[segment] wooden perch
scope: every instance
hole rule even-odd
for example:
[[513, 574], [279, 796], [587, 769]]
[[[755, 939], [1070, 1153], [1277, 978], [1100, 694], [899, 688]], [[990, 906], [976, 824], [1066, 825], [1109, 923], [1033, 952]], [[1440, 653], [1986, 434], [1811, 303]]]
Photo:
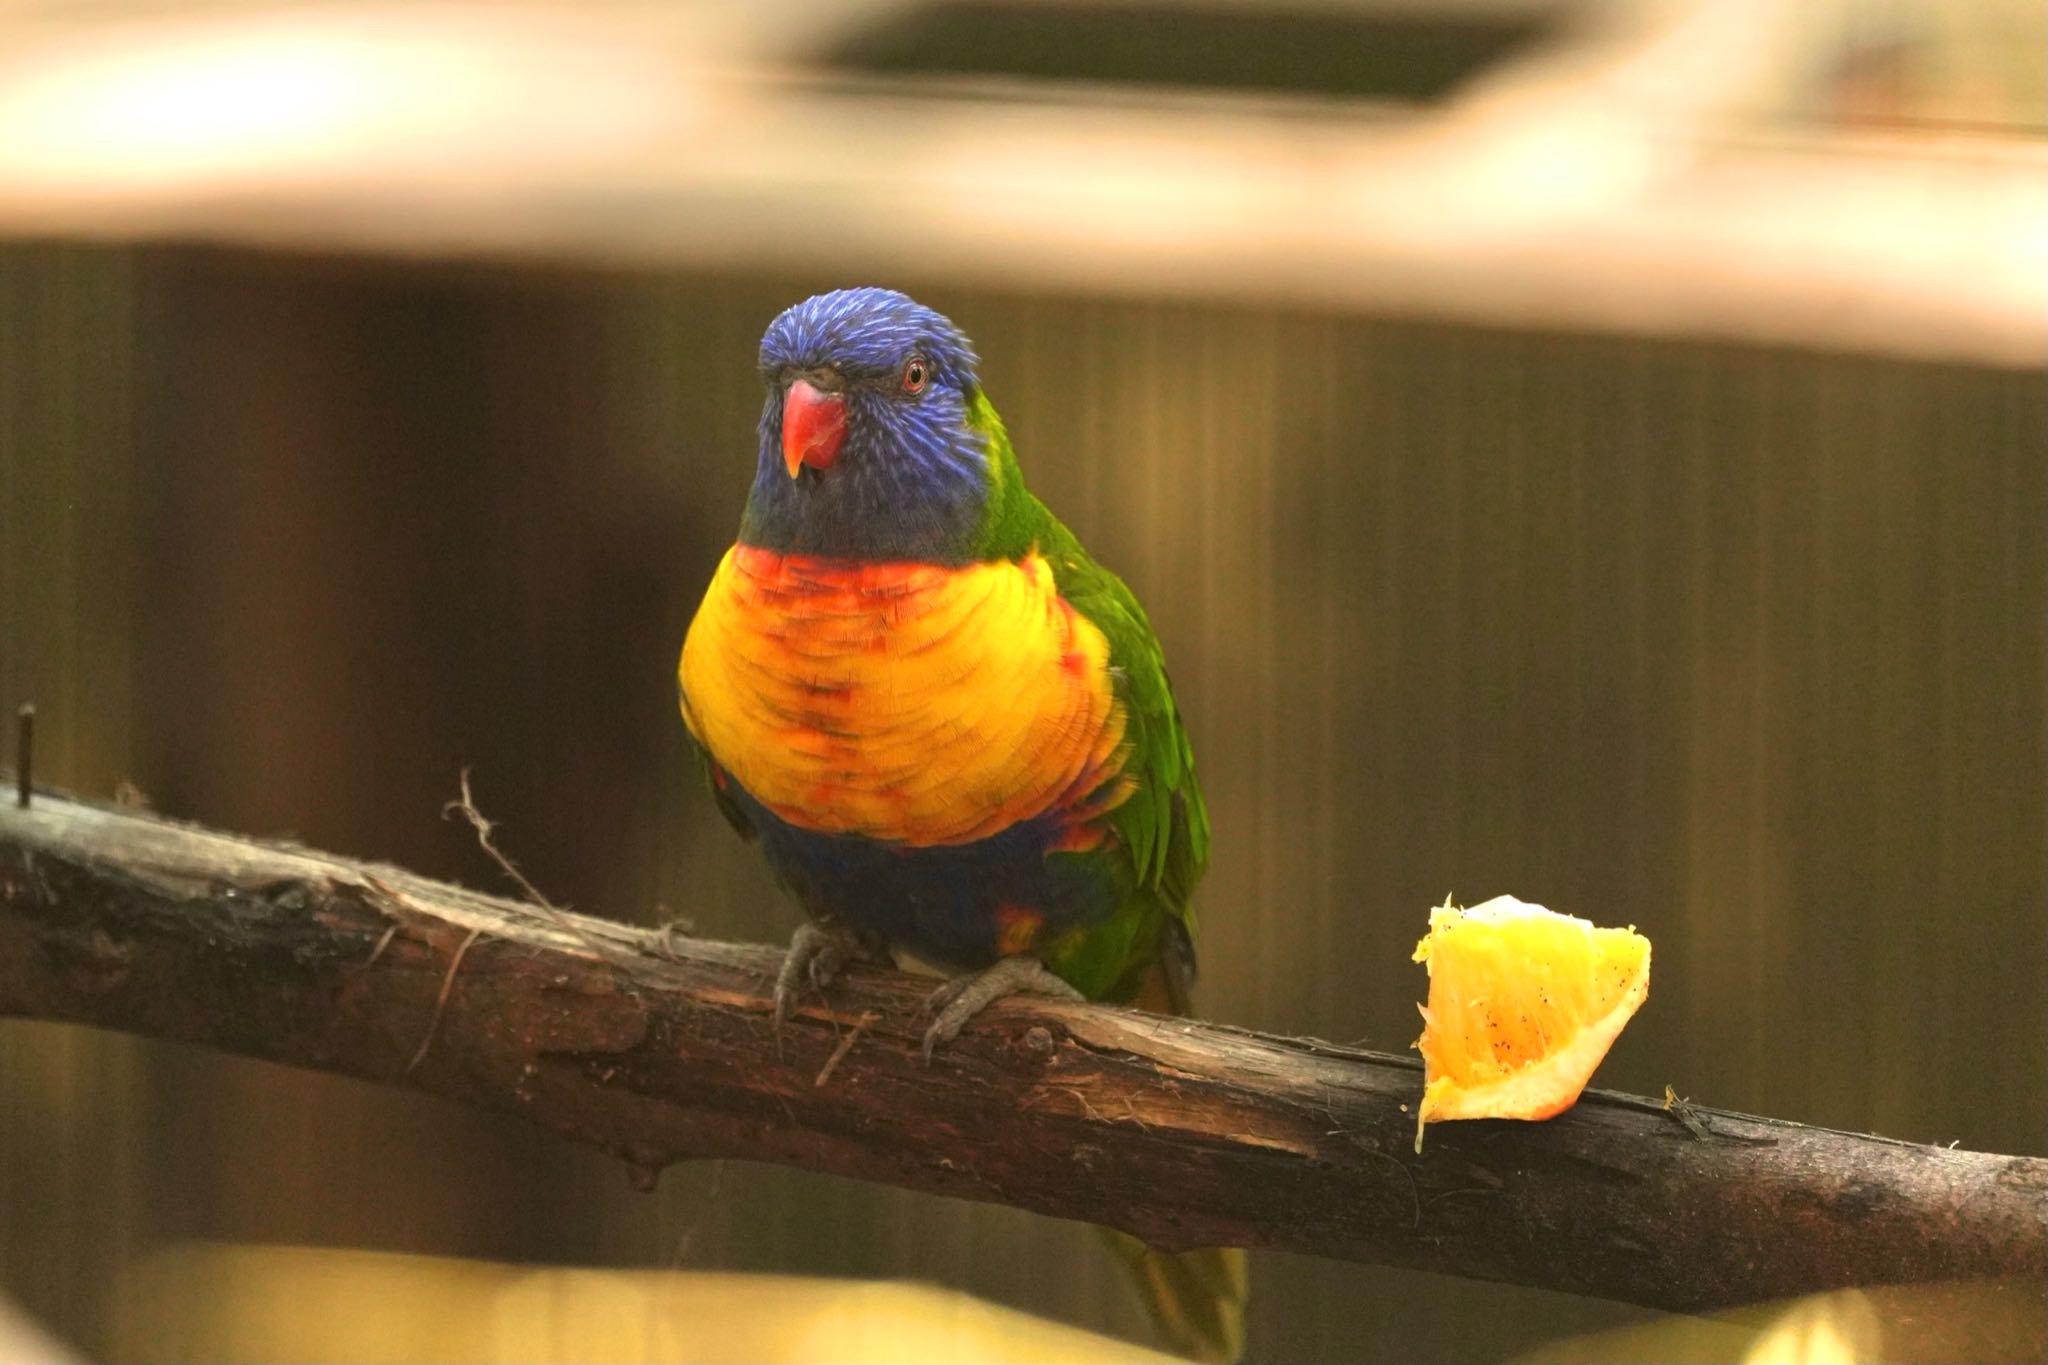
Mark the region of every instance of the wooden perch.
[[698, 1157], [752, 1158], [1119, 1226], [1161, 1246], [1246, 1245], [1393, 1264], [1688, 1311], [1856, 1284], [2048, 1273], [2048, 1160], [1940, 1149], [1701, 1109], [1705, 1138], [1649, 1100], [1597, 1092], [1549, 1123], [1470, 1122], [1433, 1127], [1423, 1156], [1411, 1150], [1420, 1076], [1411, 1060], [1108, 1008], [1017, 1000], [994, 1006], [926, 1069], [918, 1053], [925, 982], [858, 968], [775, 1036], [768, 994], [777, 948], [682, 940], [658, 956], [653, 935], [581, 916], [570, 931], [534, 908], [355, 861], [37, 793], [28, 809], [0, 808], [0, 1013], [91, 1023], [404, 1086], [512, 1113], [622, 1156], [645, 1185], [669, 1162]]

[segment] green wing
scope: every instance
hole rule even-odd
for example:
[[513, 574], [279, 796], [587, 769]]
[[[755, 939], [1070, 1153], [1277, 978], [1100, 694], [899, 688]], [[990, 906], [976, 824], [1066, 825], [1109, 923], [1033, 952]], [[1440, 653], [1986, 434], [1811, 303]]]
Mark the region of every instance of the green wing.
[[1078, 613], [1095, 624], [1107, 637], [1117, 693], [1125, 708], [1129, 753], [1124, 772], [1137, 780], [1137, 789], [1110, 817], [1130, 857], [1137, 887], [1158, 896], [1175, 916], [1185, 919], [1192, 890], [1208, 859], [1209, 826], [1186, 728], [1177, 710], [1159, 643], [1141, 606], [1123, 581], [1074, 547], [1053, 560], [1055, 585]]
[[1126, 1001], [1139, 994], [1155, 963], [1164, 966], [1164, 999], [1147, 999], [1149, 1006], [1185, 1014], [1193, 967], [1191, 895], [1209, 857], [1209, 824], [1186, 729], [1175, 703], [1159, 642], [1135, 597], [1117, 576], [1091, 561], [1058, 522], [1052, 521], [1041, 543], [1061, 595], [1106, 636], [1114, 685], [1126, 716], [1124, 774], [1136, 780], [1132, 794], [1109, 815], [1121, 846], [1089, 856], [1109, 861], [1105, 870], [1122, 890], [1120, 909], [1111, 921], [1047, 962], [1090, 996]]

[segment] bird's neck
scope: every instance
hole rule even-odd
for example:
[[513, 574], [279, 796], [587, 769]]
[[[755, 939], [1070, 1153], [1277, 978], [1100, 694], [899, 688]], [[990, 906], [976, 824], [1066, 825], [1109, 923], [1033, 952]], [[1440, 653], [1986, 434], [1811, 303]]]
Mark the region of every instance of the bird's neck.
[[891, 473], [891, 463], [850, 452], [824, 472], [804, 468], [794, 480], [788, 475], [777, 450], [765, 438], [737, 542], [759, 550], [851, 562], [927, 563], [947, 567], [1020, 558], [1031, 551], [1047, 513], [1026, 490], [1001, 420], [977, 388], [966, 406], [966, 428], [975, 443], [985, 443], [986, 456], [972, 478], [910, 479]]

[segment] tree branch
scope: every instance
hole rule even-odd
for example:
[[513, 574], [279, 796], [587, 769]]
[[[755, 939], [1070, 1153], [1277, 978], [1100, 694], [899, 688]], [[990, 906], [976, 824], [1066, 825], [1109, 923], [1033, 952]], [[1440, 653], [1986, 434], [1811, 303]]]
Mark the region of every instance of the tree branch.
[[374, 865], [39, 794], [28, 809], [0, 808], [0, 1013], [77, 1021], [405, 1086], [516, 1114], [625, 1158], [643, 1185], [677, 1159], [742, 1156], [1119, 1226], [1165, 1248], [1221, 1244], [1273, 1247], [1691, 1310], [1848, 1285], [2048, 1272], [2048, 1160], [1947, 1150], [1702, 1109], [1704, 1140], [1652, 1101], [1596, 1091], [1549, 1123], [1472, 1122], [1433, 1127], [1425, 1154], [1410, 1149], [1420, 1074], [1410, 1060], [1102, 1007], [1012, 999], [989, 1009], [928, 1070], [919, 1059], [921, 984], [895, 973], [858, 969], [775, 1036], [768, 990], [780, 953], [768, 947], [672, 939], [664, 957], [642, 931], [578, 915], [567, 929], [549, 913]]

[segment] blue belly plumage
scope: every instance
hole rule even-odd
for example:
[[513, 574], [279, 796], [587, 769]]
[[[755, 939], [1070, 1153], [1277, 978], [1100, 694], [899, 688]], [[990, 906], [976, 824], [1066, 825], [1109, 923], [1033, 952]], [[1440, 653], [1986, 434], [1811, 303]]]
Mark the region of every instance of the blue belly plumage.
[[1003, 943], [1006, 932], [1015, 932], [1020, 914], [1043, 917], [1043, 936], [1105, 920], [1117, 907], [1118, 892], [1083, 855], [1048, 851], [1066, 826], [1058, 814], [1023, 822], [969, 844], [911, 847], [859, 836], [808, 831], [782, 820], [729, 778], [726, 791], [747, 816], [776, 875], [814, 917], [839, 919], [934, 964], [966, 970], [985, 966], [1019, 945]]

